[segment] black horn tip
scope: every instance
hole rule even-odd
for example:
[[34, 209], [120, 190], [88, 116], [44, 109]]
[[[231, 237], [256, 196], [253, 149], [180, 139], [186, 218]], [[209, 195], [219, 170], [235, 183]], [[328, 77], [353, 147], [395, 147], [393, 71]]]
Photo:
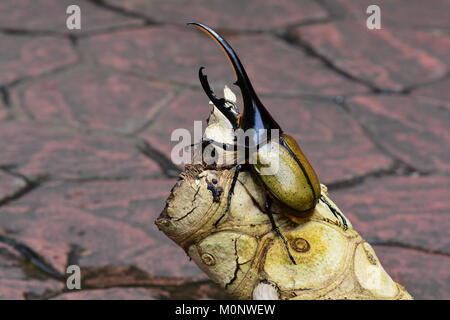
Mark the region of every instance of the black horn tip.
[[187, 25], [188, 25], [203, 26], [201, 27], [205, 26], [201, 23], [195, 22], [188, 22]]
[[199, 69], [198, 73], [200, 80], [201, 80], [205, 78], [207, 78], [206, 74], [203, 73], [205, 72], [203, 72], [205, 68], [206, 67], [202, 66]]
[[208, 33], [209, 33], [215, 37], [215, 38], [220, 37], [215, 30], [208, 26], [202, 23], [196, 22], [188, 22], [187, 25], [193, 25], [199, 28], [200, 29], [202, 29]]

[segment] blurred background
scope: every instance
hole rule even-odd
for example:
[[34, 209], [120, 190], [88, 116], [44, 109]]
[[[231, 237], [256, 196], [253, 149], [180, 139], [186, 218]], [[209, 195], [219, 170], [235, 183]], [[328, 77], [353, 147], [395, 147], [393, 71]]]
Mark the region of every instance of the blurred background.
[[[203, 65], [217, 93], [235, 80], [229, 64], [215, 43], [185, 22], [199, 21], [218, 29], [238, 52], [260, 97], [284, 130], [295, 137], [318, 172], [321, 181], [329, 186], [331, 197], [375, 249], [385, 269], [417, 299], [450, 299], [450, 76], [450, 2], [446, 0], [368, 0], [226, 0], [104, 0], [98, 1], [34, 0], [0, 1], [0, 299], [204, 299], [227, 298], [154, 224], [180, 171], [170, 160], [170, 133], [177, 128], [193, 129], [193, 120], [205, 120], [211, 109], [197, 79], [198, 68]], [[79, 265], [82, 273], [82, 290], [67, 291], [65, 279], [67, 265]], [[366, 8], [374, 3], [381, 8], [381, 29], [368, 29]], [[81, 29], [68, 30], [66, 8], [74, 3], [80, 7]]]

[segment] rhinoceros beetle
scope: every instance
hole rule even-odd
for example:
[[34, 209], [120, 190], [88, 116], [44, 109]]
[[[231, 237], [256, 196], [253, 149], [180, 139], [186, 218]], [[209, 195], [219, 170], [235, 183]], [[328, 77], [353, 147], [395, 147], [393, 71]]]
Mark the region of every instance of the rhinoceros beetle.
[[[282, 213], [288, 217], [298, 217], [302, 218], [310, 216], [319, 201], [323, 201], [337, 218], [342, 220], [344, 229], [347, 229], [347, 224], [345, 219], [334, 206], [321, 196], [321, 186], [317, 175], [294, 138], [284, 132], [280, 126], [273, 118], [258, 97], [240, 60], [233, 49], [226, 40], [211, 28], [203, 24], [191, 21], [188, 25], [194, 25], [207, 34], [219, 44], [230, 61], [237, 79], [234, 84], [240, 88], [243, 102], [242, 112], [238, 115], [230, 109], [227, 99], [217, 97], [212, 90], [208, 82], [207, 77], [203, 72], [204, 67], [199, 68], [199, 79], [203, 89], [211, 101], [230, 122], [234, 130], [240, 129], [251, 132], [243, 147], [249, 149], [251, 145], [256, 147], [256, 160], [263, 148], [267, 152], [276, 154], [278, 162], [278, 170], [272, 174], [261, 174], [261, 169], [265, 165], [258, 161], [253, 163], [235, 164], [235, 170], [228, 195], [226, 209], [220, 219], [216, 222], [216, 226], [229, 210], [234, 189], [238, 179], [239, 172], [247, 168], [262, 184], [267, 192], [267, 199], [264, 210], [269, 216], [273, 229], [284, 242], [290, 259], [295, 265], [295, 261], [290, 253], [288, 244], [276, 225], [270, 208], [273, 200], [283, 207]], [[235, 149], [237, 144], [232, 145], [210, 140], [204, 138], [203, 143], [216, 145], [226, 150]], [[279, 134], [274, 139], [270, 134], [271, 130], [278, 130]]]

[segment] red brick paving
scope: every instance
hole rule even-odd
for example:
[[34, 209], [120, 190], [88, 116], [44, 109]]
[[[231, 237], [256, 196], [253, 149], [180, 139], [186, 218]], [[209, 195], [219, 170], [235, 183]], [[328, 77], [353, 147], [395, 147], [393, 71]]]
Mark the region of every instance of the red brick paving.
[[[192, 139], [194, 139], [194, 121], [201, 121], [203, 129], [206, 127], [206, 120], [205, 115], [209, 115], [212, 107], [208, 104], [209, 100], [203, 91], [186, 91], [165, 107], [160, 114], [151, 125], [149, 129], [142, 133], [140, 136], [150, 143], [169, 158], [170, 158], [172, 147], [176, 145], [178, 141], [171, 142], [171, 137], [172, 133], [175, 129], [182, 128], [188, 129], [191, 133]], [[200, 138], [204, 132], [199, 132]], [[196, 142], [192, 140], [192, 143]]]
[[[223, 88], [224, 83], [232, 83], [234, 75], [232, 70], [221, 50], [214, 42], [198, 31], [194, 27], [152, 26], [152, 27], [95, 36], [81, 42], [81, 47], [88, 57], [98, 63], [122, 71], [131, 72], [154, 79], [162, 81], [170, 81], [198, 86], [198, 68], [203, 65], [207, 67], [206, 72], [210, 77], [212, 83]], [[302, 94], [325, 95], [331, 96], [368, 91], [362, 85], [350, 81], [337, 75], [326, 68], [318, 61], [308, 56], [300, 49], [292, 46], [270, 35], [246, 35], [244, 36], [230, 37], [230, 42], [240, 55], [250, 76], [254, 81], [255, 88], [262, 94], [288, 94], [293, 95]], [[253, 48], [258, 48], [257, 52], [253, 52]]]
[[395, 29], [395, 34], [404, 42], [410, 46], [424, 51], [428, 55], [438, 58], [441, 62], [446, 63], [448, 69], [450, 66], [450, 29], [421, 29], [407, 28], [405, 29]]
[[412, 177], [385, 177], [378, 179], [372, 179], [363, 184], [353, 187], [332, 192], [333, 198], [339, 206], [347, 215], [356, 229], [367, 239], [392, 243], [399, 243], [433, 252], [441, 252], [450, 255], [450, 221], [447, 216], [450, 209], [450, 200], [448, 196], [450, 192], [450, 176], [428, 176]]
[[22, 79], [26, 77], [34, 76], [51, 71], [75, 63], [78, 59], [70, 44], [69, 40], [63, 38], [47, 37], [13, 36], [0, 33], [0, 41], [2, 44], [2, 49], [0, 63], [0, 85], [8, 84]]
[[444, 62], [424, 50], [419, 46], [410, 45], [404, 41], [389, 27], [379, 30], [369, 31], [362, 20], [355, 21], [349, 21], [340, 21], [317, 25], [301, 27], [294, 32], [296, 39], [308, 43], [321, 55], [332, 61], [338, 68], [383, 90], [390, 90], [401, 91], [409, 87], [439, 79], [447, 73], [448, 69]]
[[[2, 99], [1, 101], [0, 99], [0, 121], [7, 118], [8, 116], [8, 111], [7, 107]], [[1, 94], [0, 96], [1, 98]]]
[[4, 201], [12, 197], [25, 187], [26, 187], [26, 182], [22, 179], [6, 172], [2, 171], [0, 171], [0, 201]]
[[402, 249], [394, 247], [380, 246], [374, 246], [379, 258], [386, 270], [394, 280], [400, 283], [417, 299], [433, 299], [446, 300], [450, 299], [450, 272], [448, 256], [432, 254], [410, 249]]
[[356, 1], [338, 0], [322, 0], [323, 3], [340, 18], [354, 19], [357, 20], [367, 18], [366, 9], [369, 5], [377, 5], [381, 8], [382, 23], [390, 26], [401, 27], [428, 28], [432, 27], [437, 28], [446, 28], [450, 26], [450, 22], [447, 15], [449, 3], [445, 0], [435, 0], [429, 2], [418, 0], [398, 0], [394, 1], [372, 0], [360, 0]]
[[26, 265], [20, 255], [19, 255], [10, 247], [0, 243], [0, 275], [1, 283], [0, 298], [1, 300], [10, 299], [21, 299], [44, 295], [47, 293], [62, 291], [63, 287], [62, 283], [52, 279], [45, 278], [33, 271], [32, 267]]
[[[105, 10], [86, 0], [79, 0], [75, 2], [70, 0], [40, 0], [39, 2], [34, 0], [18, 0], [16, 1], [5, 1], [0, 4], [0, 12], [2, 12], [2, 18], [0, 21], [0, 28], [6, 29], [32, 31], [32, 32], [41, 31], [61, 33], [87, 33], [95, 31], [108, 30], [112, 28], [131, 26], [144, 24], [142, 19], [127, 17], [109, 10]], [[66, 11], [67, 7], [74, 4], [78, 5], [82, 14], [81, 19], [81, 30], [69, 30], [65, 28], [67, 16]]]
[[[450, 90], [447, 89], [450, 88], [450, 78], [446, 78], [448, 79], [431, 84], [427, 86], [423, 86], [414, 91], [413, 93], [415, 96], [424, 97], [427, 99], [434, 101], [437, 101], [437, 104], [450, 109]], [[449, 45], [450, 48], [450, 42]]]
[[[64, 299], [94, 299], [225, 298], [223, 292], [206, 280], [206, 276], [153, 225], [175, 180], [168, 177], [171, 130], [182, 127], [192, 130], [194, 120], [205, 120], [209, 112], [208, 99], [200, 89], [197, 77], [198, 68], [203, 65], [218, 94], [225, 83], [232, 87], [233, 72], [216, 44], [194, 28], [185, 26], [186, 21], [197, 20], [221, 29], [237, 51], [263, 101], [286, 131], [297, 139], [317, 170], [322, 181], [332, 186], [331, 195], [364, 237], [376, 244], [375, 249], [388, 272], [418, 299], [449, 299], [450, 244], [448, 231], [450, 155], [447, 148], [450, 138], [450, 106], [449, 102], [450, 38], [449, 23], [445, 0], [436, 0], [433, 5], [417, 0], [382, 1], [253, 1], [243, 2], [189, 1], [189, 5], [165, 1], [79, 1], [82, 13], [82, 31], [70, 31], [65, 28], [65, 9], [70, 1], [43, 0], [38, 3], [30, 0], [0, 3], [0, 257], [0, 298], [21, 299], [47, 298]], [[82, 291], [63, 293], [64, 283], [58, 276], [73, 262], [82, 267]], [[382, 12], [382, 31], [365, 29], [366, 9], [369, 4], [380, 4]], [[145, 155], [137, 147], [144, 140], [151, 144]]]
[[53, 300], [126, 300], [124, 299], [133, 300], [151, 300], [164, 299], [168, 297], [169, 293], [164, 291], [150, 288], [142, 289], [144, 288], [112, 288], [108, 289], [87, 290], [64, 293], [55, 297]]
[[68, 258], [73, 246], [78, 247], [77, 262], [81, 267], [118, 266], [130, 265], [138, 268], [153, 276], [184, 278], [199, 280], [205, 277], [201, 272], [179, 247], [158, 230], [153, 222], [164, 208], [164, 201], [173, 184], [173, 180], [163, 180], [88, 182], [80, 184], [68, 183], [49, 183], [33, 191], [3, 208], [0, 217], [0, 224], [7, 230], [14, 230], [14, 239], [26, 245], [46, 258], [59, 272], [64, 273]]
[[2, 154], [0, 165], [15, 165], [18, 171], [27, 176], [48, 175], [60, 179], [122, 178], [131, 177], [161, 176], [159, 168], [155, 162], [140, 153], [135, 146], [133, 141], [122, 137], [110, 136], [97, 136], [76, 134], [71, 131], [42, 124], [38, 125], [31, 122], [11, 122], [0, 125], [0, 147]]
[[442, 107], [442, 103], [408, 96], [357, 96], [346, 102], [353, 116], [369, 130], [375, 141], [390, 153], [414, 168], [424, 171], [450, 171], [450, 149], [443, 147], [450, 143], [450, 109]]
[[153, 82], [127, 75], [117, 74], [101, 68], [89, 66], [69, 70], [65, 72], [29, 85], [22, 86], [11, 94], [16, 101], [18, 107], [36, 121], [58, 123], [63, 122], [78, 127], [88, 127], [94, 129], [111, 130], [126, 133], [132, 133], [147, 123], [158, 108], [173, 97], [175, 90], [167, 85], [157, 82]]
[[218, 28], [230, 30], [246, 31], [267, 30], [279, 28], [309, 21], [314, 21], [323, 19], [328, 16], [327, 12], [317, 3], [311, 0], [270, 0], [262, 2], [258, 0], [249, 0], [241, 2], [228, 1], [224, 2], [220, 1], [202, 0], [185, 0], [173, 2], [161, 0], [136, 0], [132, 1], [106, 0], [107, 4], [147, 17], [155, 22], [183, 25], [191, 21], [201, 21], [206, 24], [213, 24]]

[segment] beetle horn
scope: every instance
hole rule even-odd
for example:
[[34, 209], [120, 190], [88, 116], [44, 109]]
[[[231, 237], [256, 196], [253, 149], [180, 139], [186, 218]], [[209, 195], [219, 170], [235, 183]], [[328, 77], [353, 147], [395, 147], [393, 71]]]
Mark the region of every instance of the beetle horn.
[[[262, 123], [265, 129], [277, 129], [281, 130], [280, 126], [279, 126], [261, 102], [256, 94], [244, 68], [240, 60], [233, 49], [224, 38], [211, 28], [203, 24], [195, 22], [191, 22], [187, 25], [194, 25], [207, 34], [220, 45], [228, 58], [233, 68], [236, 78], [235, 84], [240, 88], [242, 95], [244, 105], [242, 114], [239, 120], [242, 129], [255, 128], [255, 119], [258, 118]], [[201, 72], [202, 68], [200, 71], [200, 80], [204, 89], [205, 87], [206, 79], [202, 80], [202, 76], [207, 78]]]
[[203, 72], [204, 67], [199, 68], [199, 76], [200, 82], [203, 88], [203, 89], [211, 101], [225, 116], [230, 122], [234, 130], [238, 128], [238, 124], [236, 115], [226, 106], [226, 100], [223, 98], [218, 98], [214, 93], [211, 88], [207, 79], [207, 77]]

